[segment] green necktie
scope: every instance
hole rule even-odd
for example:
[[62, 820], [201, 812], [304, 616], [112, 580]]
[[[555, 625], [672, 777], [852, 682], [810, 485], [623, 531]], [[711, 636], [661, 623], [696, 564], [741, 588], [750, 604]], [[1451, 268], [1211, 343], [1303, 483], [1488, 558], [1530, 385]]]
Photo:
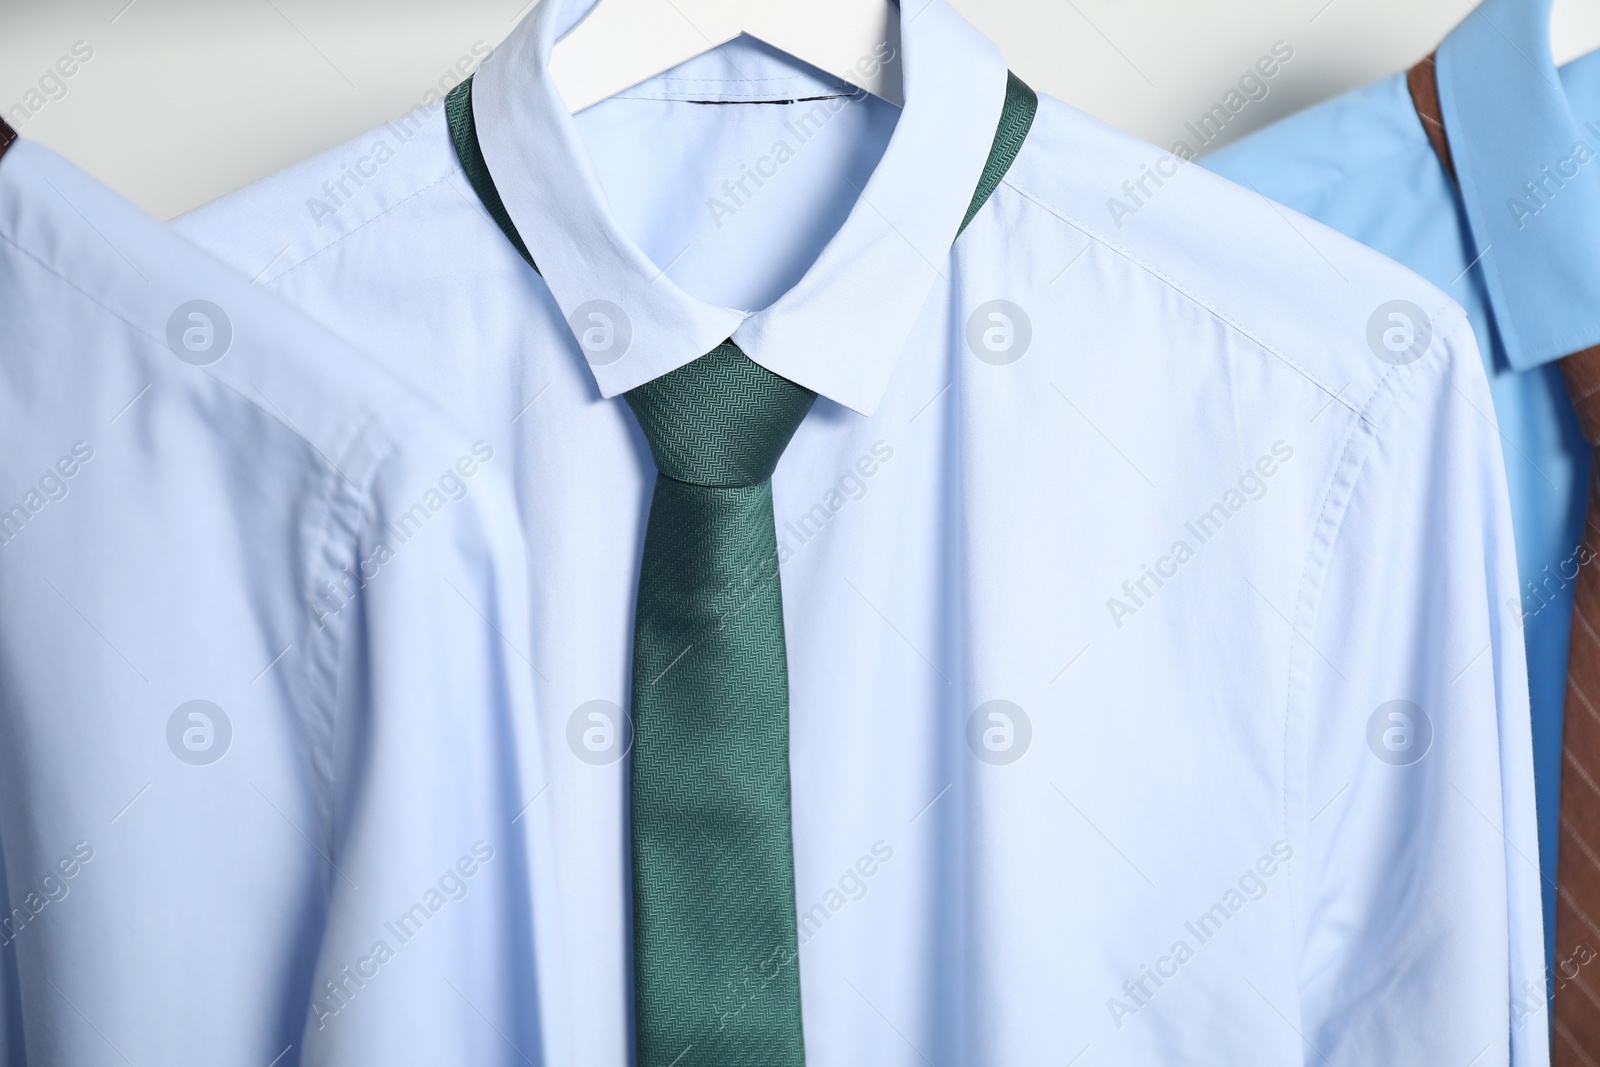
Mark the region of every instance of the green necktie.
[[[659, 468], [648, 520], [636, 605], [632, 691], [631, 793], [636, 1047], [638, 1067], [799, 1067], [804, 1063], [789, 788], [787, 671], [770, 475], [815, 398], [814, 393], [761, 367], [731, 342], [626, 394]], [[486, 209], [531, 266], [534, 262], [507, 214], [478, 147], [467, 80], [446, 101], [452, 136], [464, 170]], [[1037, 109], [1037, 96], [1013, 74], [993, 146], [961, 229], [971, 221], [1016, 158]]]
[[706, 355], [626, 394], [657, 462], [658, 474], [648, 520], [635, 617], [632, 710], [631, 792], [636, 1040], [640, 1067], [663, 1067], [683, 1059], [695, 1064], [803, 1064], [789, 792], [787, 672], [770, 475], [816, 395], [755, 364], [731, 343]]

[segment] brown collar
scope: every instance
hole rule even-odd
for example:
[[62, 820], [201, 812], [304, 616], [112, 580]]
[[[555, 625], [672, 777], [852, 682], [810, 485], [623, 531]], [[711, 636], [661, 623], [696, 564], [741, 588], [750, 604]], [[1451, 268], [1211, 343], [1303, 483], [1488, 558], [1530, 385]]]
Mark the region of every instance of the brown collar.
[[1431, 143], [1444, 168], [1454, 181], [1458, 181], [1443, 120], [1437, 78], [1436, 53], [1432, 53], [1408, 70], [1406, 80], [1416, 112]]

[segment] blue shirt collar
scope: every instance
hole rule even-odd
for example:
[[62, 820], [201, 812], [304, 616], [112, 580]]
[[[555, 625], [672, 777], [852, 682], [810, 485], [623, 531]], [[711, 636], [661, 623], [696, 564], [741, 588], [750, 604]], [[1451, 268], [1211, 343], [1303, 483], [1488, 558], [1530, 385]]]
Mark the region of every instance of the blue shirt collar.
[[[750, 311], [720, 307], [681, 290], [621, 230], [607, 204], [570, 115], [547, 70], [553, 43], [586, 14], [593, 0], [544, 0], [482, 66], [474, 81], [473, 110], [481, 149], [509, 214], [565, 317], [589, 301], [608, 300], [626, 311], [632, 342], [622, 360], [590, 364], [603, 396], [613, 396], [675, 369], [731, 338], [758, 364], [865, 415], [875, 411], [896, 361], [937, 280], [984, 167], [1005, 98], [1007, 70], [999, 51], [942, 0], [906, 0], [900, 5], [905, 104], [885, 153], [844, 223], [800, 282], [765, 309]], [[752, 67], [760, 56], [741, 55]]]
[[1509, 366], [1523, 371], [1600, 343], [1600, 122], [1584, 126], [1574, 113], [1555, 66], [1549, 41], [1551, 0], [1484, 0], [1441, 44], [1437, 58], [1441, 110], [1468, 222]]

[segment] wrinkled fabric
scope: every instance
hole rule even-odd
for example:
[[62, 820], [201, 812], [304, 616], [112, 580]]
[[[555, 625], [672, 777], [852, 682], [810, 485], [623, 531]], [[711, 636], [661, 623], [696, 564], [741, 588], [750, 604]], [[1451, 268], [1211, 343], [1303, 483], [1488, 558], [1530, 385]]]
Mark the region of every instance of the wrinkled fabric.
[[1600, 145], [1600, 53], [1556, 68], [1549, 53], [1549, 0], [1483, 2], [1439, 47], [1439, 99], [1461, 187], [1440, 166], [1400, 73], [1293, 116], [1204, 158], [1203, 164], [1396, 259], [1444, 290], [1466, 309], [1480, 347], [1502, 443], [1521, 581], [1500, 603], [1507, 620], [1521, 629], [1528, 663], [1548, 968], [1558, 966], [1554, 945], [1564, 710], [1575, 582], [1590, 553], [1583, 549], [1585, 497], [1592, 463], [1555, 360], [1600, 342], [1600, 251], [1593, 238], [1600, 213], [1600, 186], [1592, 172]]
[[[771, 476], [789, 683], [789, 738], [802, 1020], [811, 1067], [1068, 1063], [1542, 1063], [1543, 1031], [1513, 1025], [1514, 998], [1542, 985], [1526, 679], [1521, 640], [1501, 609], [1517, 583], [1502, 458], [1471, 324], [1441, 291], [1359, 245], [1045, 97], [1015, 163], [957, 240], [1005, 99], [1005, 61], [941, 0], [901, 6], [907, 105], [902, 113], [744, 38], [570, 117], [543, 66], [552, 38], [584, 5], [536, 8], [474, 76], [473, 115], [505, 207], [542, 274], [532, 269], [472, 193], [439, 105], [367, 134], [187, 216], [184, 231], [377, 357], [509, 457], [528, 540], [539, 727], [552, 752], [561, 922], [572, 943], [561, 1025], [579, 1063], [619, 1067], [633, 1062], [626, 737], [637, 582], [656, 464], [620, 393], [670, 372], [730, 338], [757, 364], [820, 394]], [[1368, 330], [1402, 299], [1427, 318], [1426, 346], [1394, 352]], [[333, 202], [320, 189], [383, 140], [394, 155]], [[1129, 216], [1107, 206], [1147, 170], [1163, 175]]]
[[520, 1063], [545, 1057], [541, 990], [550, 987], [556, 932], [536, 930], [538, 791], [547, 785], [525, 652], [529, 644], [523, 540], [506, 478], [511, 457], [463, 431], [384, 372], [45, 149], [22, 140], [0, 160], [0, 626], [0, 853], [5, 863], [0, 938], [0, 1062], [32, 1065]]

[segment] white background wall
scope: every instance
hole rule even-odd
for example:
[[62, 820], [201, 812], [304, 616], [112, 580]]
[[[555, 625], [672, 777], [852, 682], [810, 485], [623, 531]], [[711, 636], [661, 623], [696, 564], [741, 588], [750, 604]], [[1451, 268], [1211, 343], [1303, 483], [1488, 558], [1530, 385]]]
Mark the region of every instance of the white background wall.
[[[131, 0], [0, 0], [0, 113], [8, 112], [77, 41], [87, 42], [94, 55], [22, 129], [25, 135], [51, 146], [159, 216], [169, 217], [378, 124], [411, 107], [477, 40], [495, 45], [529, 6], [528, 0]], [[954, 0], [960, 10], [1003, 48], [1014, 71], [1035, 87], [1167, 148], [1184, 135], [1183, 123], [1207, 110], [1274, 41], [1287, 41], [1296, 51], [1265, 99], [1249, 105], [1229, 127], [1228, 138], [1408, 65], [1425, 54], [1473, 7], [1471, 0]], [[1600, 4], [1593, 0], [1557, 0], [1553, 36], [1558, 62], [1600, 47]]]

